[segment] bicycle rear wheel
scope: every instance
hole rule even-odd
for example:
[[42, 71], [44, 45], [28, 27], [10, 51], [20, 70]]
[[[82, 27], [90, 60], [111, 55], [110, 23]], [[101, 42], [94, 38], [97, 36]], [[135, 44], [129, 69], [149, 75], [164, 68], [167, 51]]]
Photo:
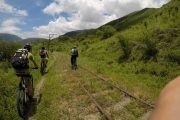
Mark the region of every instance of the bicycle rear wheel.
[[76, 70], [77, 68], [76, 58], [74, 58], [73, 61], [73, 70]]
[[34, 85], [33, 76], [31, 76], [31, 81], [32, 93], [33, 91], [31, 98], [33, 98], [34, 94]]
[[26, 107], [25, 94], [26, 94], [24, 89], [20, 88], [19, 88], [17, 92], [17, 107], [18, 113], [20, 117], [25, 118], [26, 112]]
[[45, 63], [43, 61], [41, 64], [41, 74], [44, 75], [45, 73], [45, 68], [46, 70]]

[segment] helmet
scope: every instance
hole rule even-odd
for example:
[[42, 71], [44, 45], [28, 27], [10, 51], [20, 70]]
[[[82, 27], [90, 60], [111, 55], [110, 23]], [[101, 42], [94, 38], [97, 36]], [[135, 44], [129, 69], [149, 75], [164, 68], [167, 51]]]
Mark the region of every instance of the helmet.
[[24, 45], [24, 49], [28, 49], [26, 50], [31, 51], [32, 47], [30, 43], [28, 43]]
[[46, 48], [44, 47], [40, 48], [44, 50]]

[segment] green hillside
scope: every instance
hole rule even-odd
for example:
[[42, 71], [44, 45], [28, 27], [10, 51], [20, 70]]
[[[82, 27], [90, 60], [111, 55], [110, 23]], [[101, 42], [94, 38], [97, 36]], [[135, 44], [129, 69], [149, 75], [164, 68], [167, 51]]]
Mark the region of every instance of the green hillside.
[[73, 35], [75, 36], [61, 36], [54, 40], [52, 48], [60, 51], [64, 51], [69, 52], [70, 48], [75, 45], [78, 46], [80, 53], [80, 59], [79, 57], [80, 64], [83, 64], [91, 68], [96, 70], [100, 73], [110, 77], [117, 83], [121, 83], [124, 88], [134, 93], [138, 93], [139, 96], [143, 96], [154, 100], [157, 96], [164, 85], [169, 81], [175, 77], [180, 74], [180, 35], [180, 6], [180, 0], [172, 0], [172, 1], [162, 7], [163, 8], [155, 9], [148, 8], [130, 14], [122, 18], [113, 21], [104, 25], [90, 33], [78, 34]]
[[0, 40], [3, 41], [1, 40], [6, 41], [10, 41], [14, 42], [21, 41], [23, 39], [21, 38], [16, 35], [5, 33], [0, 33]]

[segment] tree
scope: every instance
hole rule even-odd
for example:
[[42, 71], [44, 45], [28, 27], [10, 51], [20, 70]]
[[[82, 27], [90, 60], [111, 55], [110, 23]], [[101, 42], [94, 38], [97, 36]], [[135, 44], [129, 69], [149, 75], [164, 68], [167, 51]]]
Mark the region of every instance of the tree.
[[102, 29], [103, 33], [103, 39], [106, 39], [112, 36], [116, 31], [116, 29], [109, 25], [106, 26], [105, 25]]
[[96, 31], [96, 36], [98, 37], [102, 37], [103, 33], [103, 31], [99, 30]]
[[147, 61], [152, 59], [156, 61], [157, 61], [157, 55], [159, 51], [157, 47], [156, 48], [156, 43], [151, 40], [147, 37], [148, 38], [145, 38], [143, 42], [145, 42], [142, 44], [146, 45], [144, 47], [143, 55], [141, 59]]
[[127, 40], [124, 40], [126, 39], [122, 36], [119, 36], [119, 41], [121, 48], [123, 52], [123, 55], [119, 57], [119, 63], [125, 60], [128, 60], [131, 54], [132, 47], [131, 49], [130, 44]]

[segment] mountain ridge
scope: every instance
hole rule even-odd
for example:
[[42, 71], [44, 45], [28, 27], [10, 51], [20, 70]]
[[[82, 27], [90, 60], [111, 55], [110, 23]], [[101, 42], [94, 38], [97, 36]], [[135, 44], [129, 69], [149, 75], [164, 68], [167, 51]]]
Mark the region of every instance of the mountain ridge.
[[6, 41], [15, 42], [21, 41], [24, 40], [20, 37], [16, 35], [7, 33], [0, 33], [0, 40]]

